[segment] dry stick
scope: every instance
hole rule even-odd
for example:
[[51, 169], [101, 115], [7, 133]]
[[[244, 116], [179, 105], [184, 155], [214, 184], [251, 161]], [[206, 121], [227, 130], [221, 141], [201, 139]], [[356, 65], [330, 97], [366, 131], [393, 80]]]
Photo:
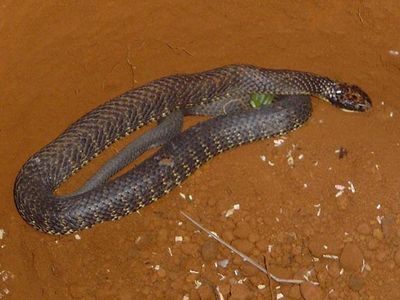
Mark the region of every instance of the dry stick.
[[[273, 296], [275, 295], [274, 294], [272, 288], [272, 279], [270, 275], [271, 274], [267, 274], [268, 279], [269, 283], [269, 287], [271, 299], [277, 298]], [[264, 261], [264, 265], [266, 270], [270, 269], [269, 268], [268, 263], [267, 265], [267, 260], [265, 255], [263, 255]]]
[[267, 270], [256, 262], [251, 258], [238, 250], [220, 238], [214, 233], [210, 231], [204, 227], [185, 213], [181, 211], [180, 212], [180, 213], [199, 228], [205, 232], [209, 235], [209, 237], [213, 238], [235, 253], [239, 255], [243, 260], [244, 261], [246, 261], [254, 266], [262, 272], [274, 280], [279, 283], [300, 284], [304, 282], [304, 280], [288, 279], [283, 279], [276, 276], [267, 271]]
[[132, 47], [128, 46], [128, 52], [126, 60], [127, 60], [127, 63], [130, 67], [131, 72], [132, 76], [132, 87], [136, 86], [135, 85], [135, 70], [134, 72], [135, 67], [131, 61], [132, 56], [131, 53], [131, 48]]

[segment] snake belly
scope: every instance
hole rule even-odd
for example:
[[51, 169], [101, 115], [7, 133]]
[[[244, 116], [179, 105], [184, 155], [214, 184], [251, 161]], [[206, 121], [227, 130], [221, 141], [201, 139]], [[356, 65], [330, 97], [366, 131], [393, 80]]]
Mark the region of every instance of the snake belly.
[[[336, 105], [335, 101], [348, 91], [348, 86], [339, 83], [328, 78], [305, 72], [267, 69], [246, 65], [232, 65], [198, 73], [168, 76], [129, 91], [111, 100], [89, 112], [67, 128], [62, 134], [29, 158], [18, 173], [14, 187], [14, 197], [17, 209], [25, 221], [41, 231], [52, 234], [68, 234], [108, 220], [115, 220], [155, 201], [179, 184], [201, 165], [217, 154], [242, 144], [288, 132], [304, 123], [311, 113], [311, 105], [308, 97], [290, 97], [284, 101], [278, 101], [269, 108], [242, 112], [231, 116], [220, 116], [197, 125], [176, 136], [162, 147], [157, 153], [134, 169], [116, 179], [82, 194], [59, 198], [54, 195], [54, 190], [64, 181], [94, 157], [115, 141], [152, 121], [157, 121], [175, 111], [203, 105], [227, 96], [231, 93], [240, 90], [250, 94], [256, 92], [283, 95], [313, 95], [325, 99]], [[363, 104], [356, 109], [364, 110]]]

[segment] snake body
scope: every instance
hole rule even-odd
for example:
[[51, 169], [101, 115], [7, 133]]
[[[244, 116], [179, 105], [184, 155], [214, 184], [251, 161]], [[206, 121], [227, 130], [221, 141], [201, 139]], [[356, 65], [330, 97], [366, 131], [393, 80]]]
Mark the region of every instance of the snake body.
[[157, 153], [134, 169], [114, 180], [83, 193], [61, 198], [54, 195], [54, 190], [65, 180], [116, 140], [153, 121], [158, 121], [174, 111], [189, 109], [226, 98], [238, 91], [244, 96], [255, 92], [282, 95], [313, 95], [328, 101], [334, 105], [347, 110], [364, 111], [370, 108], [371, 103], [368, 97], [360, 88], [307, 72], [267, 69], [246, 65], [231, 65], [199, 73], [168, 76], [154, 81], [125, 93], [92, 110], [71, 125], [58, 137], [29, 158], [18, 173], [14, 187], [14, 197], [17, 209], [25, 221], [41, 231], [52, 234], [65, 234], [93, 226], [104, 221], [118, 219], [158, 199], [180, 183], [204, 163], [219, 153], [242, 144], [288, 132], [304, 123], [311, 113], [311, 105], [308, 97], [289, 97], [267, 108], [241, 112], [230, 115], [220, 116], [197, 125], [174, 137], [161, 148]]

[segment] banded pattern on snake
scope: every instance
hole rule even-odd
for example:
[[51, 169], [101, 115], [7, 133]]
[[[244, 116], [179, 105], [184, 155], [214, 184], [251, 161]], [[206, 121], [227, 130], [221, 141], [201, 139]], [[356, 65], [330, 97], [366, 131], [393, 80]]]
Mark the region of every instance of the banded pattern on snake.
[[[247, 65], [231, 65], [207, 71], [193, 74], [168, 76], [129, 91], [111, 100], [89, 112], [67, 128], [62, 134], [28, 159], [17, 176], [14, 187], [14, 196], [17, 209], [25, 221], [41, 231], [52, 234], [66, 234], [89, 227], [104, 221], [117, 219], [141, 208], [158, 199], [179, 184], [199, 167], [214, 156], [224, 151], [246, 143], [286, 133], [302, 125], [311, 114], [311, 104], [308, 95], [313, 95], [329, 102], [345, 110], [358, 111], [367, 111], [371, 106], [371, 102], [366, 93], [356, 86], [338, 82], [328, 78], [306, 72], [268, 69]], [[293, 95], [280, 100], [266, 108], [250, 110], [217, 117], [196, 125], [175, 136], [150, 158], [118, 178], [86, 192], [61, 198], [54, 195], [54, 190], [64, 181], [113, 142], [152, 121], [158, 121], [172, 112], [205, 105], [224, 98], [238, 91], [244, 98], [255, 92], [282, 95]]]

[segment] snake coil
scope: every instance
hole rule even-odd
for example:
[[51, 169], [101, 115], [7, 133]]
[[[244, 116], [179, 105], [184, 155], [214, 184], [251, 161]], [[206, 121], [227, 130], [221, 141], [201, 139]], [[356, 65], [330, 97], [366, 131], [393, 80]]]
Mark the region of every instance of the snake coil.
[[[66, 234], [89, 227], [107, 220], [114, 220], [137, 210], [156, 200], [180, 183], [201, 165], [219, 153], [242, 144], [285, 133], [303, 124], [311, 114], [311, 104], [308, 97], [303, 95], [312, 95], [323, 99], [345, 110], [362, 111], [368, 110], [371, 105], [369, 98], [360, 88], [306, 72], [266, 69], [248, 65], [231, 65], [207, 71], [193, 74], [168, 76], [129, 91], [111, 100], [89, 112], [67, 128], [62, 134], [28, 159], [17, 175], [14, 188], [14, 196], [17, 209], [24, 220], [39, 230], [51, 234]], [[157, 121], [175, 111], [203, 105], [230, 96], [238, 91], [247, 96], [255, 92], [282, 95], [293, 95], [265, 109], [257, 109], [224, 116], [220, 116], [194, 126], [173, 138], [154, 155], [135, 168], [118, 178], [84, 193], [61, 198], [54, 195], [54, 190], [64, 181], [113, 142], [152, 121]]]

